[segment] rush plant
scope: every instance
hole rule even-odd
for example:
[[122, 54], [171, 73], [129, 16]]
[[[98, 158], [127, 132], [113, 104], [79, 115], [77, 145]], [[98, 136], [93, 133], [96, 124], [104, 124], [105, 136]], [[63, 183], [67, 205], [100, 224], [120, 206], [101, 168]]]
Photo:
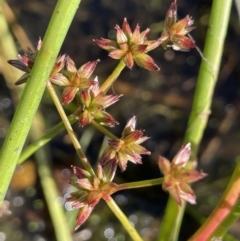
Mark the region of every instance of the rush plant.
[[[187, 130], [182, 145], [171, 162], [160, 154], [155, 163], [159, 166], [160, 178], [129, 183], [118, 184], [114, 178], [118, 167], [123, 173], [131, 164], [142, 164], [142, 155], [151, 155], [150, 151], [144, 147], [144, 142], [150, 138], [142, 129], [137, 128], [137, 116], [130, 116], [120, 136], [116, 136], [111, 132], [114, 127], [119, 124], [112, 114], [108, 112], [107, 108], [125, 97], [120, 94], [111, 94], [109, 90], [118, 79], [125, 66], [130, 72], [135, 64], [149, 71], [159, 71], [160, 68], [148, 53], [157, 48], [172, 49], [176, 51], [189, 51], [196, 48], [196, 44], [189, 34], [194, 28], [194, 21], [190, 15], [178, 20], [177, 7], [177, 0], [173, 1], [167, 11], [163, 30], [155, 40], [148, 39], [149, 28], [141, 32], [138, 24], [133, 30], [125, 17], [121, 26], [115, 25], [116, 39], [101, 38], [93, 40], [96, 45], [109, 52], [109, 57], [118, 63], [112, 74], [99, 86], [98, 77], [94, 75], [94, 70], [101, 63], [99, 59], [87, 62], [78, 68], [73, 59], [67, 54], [57, 56], [64, 37], [79, 4], [78, 0], [70, 1], [59, 0], [45, 37], [39, 40], [36, 51], [30, 48], [23, 54], [18, 55], [18, 60], [9, 60], [9, 64], [25, 72], [20, 79], [16, 80], [16, 85], [27, 83], [1, 152], [0, 159], [0, 172], [3, 180], [0, 186], [0, 201], [3, 201], [14, 169], [17, 163], [21, 163], [35, 151], [36, 143], [46, 144], [59, 131], [65, 127], [80, 159], [84, 167], [71, 166], [74, 176], [69, 182], [75, 189], [65, 197], [66, 208], [78, 210], [76, 221], [75, 230], [79, 229], [88, 218], [101, 199], [105, 201], [127, 231], [133, 240], [138, 241], [144, 240], [114, 201], [111, 195], [125, 189], [146, 187], [156, 185], [162, 185], [163, 190], [169, 193], [170, 197], [157, 240], [162, 241], [178, 240], [178, 235], [182, 216], [186, 202], [196, 204], [197, 198], [190, 184], [204, 178], [207, 174], [201, 170], [197, 170], [195, 164], [197, 151], [205, 128], [212, 99], [211, 98], [218, 74], [224, 39], [228, 22], [231, 4], [230, 0], [220, 3], [216, 0], [213, 1], [212, 11], [209, 25], [211, 25], [207, 38], [195, 96]], [[234, 209], [240, 192], [240, 188], [235, 185], [240, 182], [239, 168], [238, 164], [230, 182], [229, 186], [220, 203], [209, 219], [189, 240], [214, 240], [210, 238], [222, 238], [233, 219], [230, 219]], [[22, 152], [22, 148], [45, 87], [47, 88], [62, 119], [60, 126], [53, 128], [48, 134], [48, 139], [44, 136], [37, 140]], [[91, 165], [70, 125], [77, 121], [80, 129], [90, 125], [98, 129], [108, 139], [107, 144], [97, 162], [96, 171]], [[78, 106], [71, 116], [67, 117], [63, 107], [71, 103], [77, 98]], [[55, 38], [56, 25], [59, 32], [59, 22], [61, 22], [59, 40]], [[63, 97], [59, 99], [56, 93], [55, 88], [60, 88]], [[211, 38], [215, 34], [221, 37], [216, 44]], [[224, 202], [228, 200], [228, 212], [223, 208]], [[223, 224], [227, 215], [230, 220], [227, 224]], [[216, 15], [223, 16], [220, 24]], [[69, 236], [65, 235], [66, 238], [61, 240], [69, 241]], [[19, 119], [21, 123], [21, 130], [19, 131]], [[214, 49], [209, 50], [214, 44]], [[65, 231], [70, 233], [70, 229]]]

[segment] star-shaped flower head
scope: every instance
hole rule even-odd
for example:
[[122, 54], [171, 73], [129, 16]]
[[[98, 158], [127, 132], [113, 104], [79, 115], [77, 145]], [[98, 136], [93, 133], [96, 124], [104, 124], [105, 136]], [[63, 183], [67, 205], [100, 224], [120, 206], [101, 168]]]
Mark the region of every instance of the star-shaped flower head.
[[77, 70], [73, 61], [68, 55], [65, 59], [66, 63], [66, 73], [62, 74], [61, 72], [50, 79], [53, 83], [60, 86], [64, 86], [65, 88], [62, 95], [62, 103], [65, 104], [69, 104], [74, 98], [76, 94], [79, 90], [83, 90], [89, 88], [90, 86], [95, 84], [95, 80], [90, 78], [99, 60], [91, 61], [83, 65]]
[[79, 124], [83, 127], [88, 124], [93, 120], [97, 121], [99, 124], [111, 127], [115, 127], [114, 126], [119, 123], [114, 119], [114, 117], [107, 112], [106, 113], [105, 109], [119, 100], [119, 98], [123, 95], [116, 95], [112, 94], [107, 96], [104, 92], [100, 92], [97, 78], [95, 78], [95, 83], [88, 88], [88, 90], [82, 91], [80, 94], [80, 99], [81, 103], [79, 108], [78, 109], [75, 114], [76, 117], [79, 118]]
[[101, 198], [105, 200], [108, 200], [111, 194], [115, 192], [117, 185], [111, 181], [115, 173], [116, 168], [112, 168], [108, 166], [108, 167], [103, 169], [100, 165], [98, 165], [97, 174], [93, 176], [87, 171], [76, 166], [72, 166], [73, 172], [78, 178], [69, 182], [78, 189], [77, 191], [70, 193], [66, 199], [66, 208], [71, 210], [74, 209], [80, 209], [77, 218], [77, 222], [75, 230], [79, 228], [87, 219], [91, 213], [94, 207], [97, 205]]
[[[15, 84], [18, 85], [25, 83], [27, 83], [26, 82], [30, 75], [31, 69], [32, 69], [34, 64], [39, 50], [40, 50], [42, 43], [41, 39], [39, 39], [37, 46], [37, 51], [35, 52], [29, 47], [28, 47], [26, 52], [22, 55], [19, 54], [18, 56], [19, 60], [9, 60], [8, 63], [21, 70], [25, 72], [27, 72], [17, 80]], [[65, 55], [60, 55], [57, 59], [53, 67], [52, 71], [50, 75], [50, 79], [52, 78], [56, 78], [62, 74], [58, 73], [64, 68], [65, 62]]]
[[167, 12], [166, 16], [165, 21], [163, 32], [160, 39], [164, 39], [165, 37], [165, 41], [162, 44], [163, 48], [171, 47], [175, 50], [178, 50], [187, 51], [192, 48], [195, 48], [196, 46], [193, 40], [185, 35], [186, 35], [195, 28], [191, 27], [194, 21], [193, 21], [189, 15], [188, 15], [184, 18], [178, 21], [177, 20], [177, 7], [176, 0], [171, 4], [171, 5]]
[[123, 131], [121, 139], [110, 139], [108, 142], [108, 146], [104, 151], [100, 159], [100, 164], [105, 165], [110, 162], [117, 162], [121, 170], [121, 171], [125, 171], [127, 164], [128, 161], [135, 163], [142, 164], [142, 159], [141, 155], [150, 155], [150, 151], [149, 151], [144, 147], [140, 145], [142, 143], [148, 139], [150, 138], [146, 136], [143, 136], [143, 130], [135, 130], [136, 122], [136, 118], [134, 115], [128, 122]]
[[146, 69], [151, 70], [159, 70], [159, 67], [155, 63], [153, 59], [146, 53], [154, 49], [160, 45], [162, 41], [160, 39], [151, 41], [147, 40], [147, 34], [151, 30], [147, 29], [141, 33], [138, 23], [133, 33], [128, 23], [126, 18], [124, 18], [122, 29], [117, 25], [115, 26], [116, 32], [116, 41], [104, 38], [92, 40], [100, 47], [110, 52], [109, 56], [114, 59], [122, 59], [128, 68], [132, 69], [135, 60], [137, 65]]
[[[15, 83], [17, 85], [19, 85], [26, 82], [30, 75], [31, 74], [29, 74], [34, 64], [37, 54], [37, 52], [35, 52], [29, 47], [28, 46], [26, 53], [25, 51], [23, 55], [18, 54], [18, 60], [9, 60], [8, 63], [20, 70], [26, 73], [18, 79]], [[40, 38], [37, 46], [37, 50], [40, 50], [42, 42]]]
[[204, 178], [207, 174], [200, 171], [194, 170], [189, 170], [185, 168], [185, 166], [190, 157], [190, 153], [191, 149], [190, 142], [188, 144], [182, 147], [174, 157], [172, 162], [165, 158], [160, 156], [158, 160], [158, 164], [161, 171], [164, 176], [164, 178], [162, 186], [163, 190], [168, 191], [174, 200], [180, 205], [182, 204], [182, 199], [183, 199], [192, 204], [196, 204], [196, 197], [193, 191], [188, 183], [192, 183]]

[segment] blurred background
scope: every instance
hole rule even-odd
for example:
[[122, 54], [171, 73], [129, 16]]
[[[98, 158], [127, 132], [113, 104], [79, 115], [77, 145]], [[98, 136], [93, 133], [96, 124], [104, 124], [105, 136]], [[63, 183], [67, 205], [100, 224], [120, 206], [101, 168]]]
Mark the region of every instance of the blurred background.
[[[197, 50], [185, 52], [165, 50], [160, 47], [149, 53], [161, 68], [160, 72], [150, 72], [135, 65], [133, 70], [124, 69], [111, 91], [124, 95], [119, 102], [108, 110], [120, 124], [112, 130], [119, 137], [127, 121], [133, 114], [137, 116], [137, 129], [145, 129], [145, 135], [152, 137], [144, 144], [153, 154], [148, 157], [143, 156], [143, 165], [128, 164], [127, 170], [122, 174], [118, 169], [115, 182], [120, 183], [156, 178], [161, 175], [157, 165], [157, 156], [162, 155], [171, 160], [177, 151], [181, 147], [191, 108], [201, 57]], [[237, 0], [233, 5], [219, 76], [214, 95], [211, 114], [200, 148], [198, 158], [198, 168], [209, 174], [207, 178], [193, 186], [197, 196], [197, 206], [188, 206], [184, 218], [179, 240], [187, 240], [211, 212], [216, 205], [231, 175], [240, 151], [240, 124], [239, 120], [240, 108], [240, 43], [239, 13], [236, 6]], [[118, 62], [109, 58], [107, 52], [94, 45], [92, 39], [104, 37], [113, 39], [115, 35], [115, 24], [121, 25], [125, 16], [133, 30], [139, 23], [141, 30], [151, 29], [149, 39], [155, 39], [160, 36], [166, 12], [172, 1], [167, 0], [87, 0], [83, 0], [80, 5], [61, 50], [61, 54], [67, 53], [75, 62], [78, 67], [91, 60], [101, 59], [93, 75], [98, 77], [100, 82], [104, 81], [116, 66]], [[39, 156], [33, 155], [25, 162], [17, 167], [4, 203], [0, 210], [0, 241], [52, 241], [56, 240], [45, 197], [43, 193], [39, 171]], [[57, 0], [9, 0], [2, 3], [2, 10], [8, 22], [8, 27], [14, 38], [14, 42], [19, 53], [23, 53], [31, 43], [36, 47], [39, 37], [43, 37]], [[161, 221], [168, 196], [159, 186], [155, 187], [123, 191], [114, 195], [115, 200], [146, 241], [156, 240], [161, 225]], [[0, 147], [2, 145], [20, 95], [21, 87], [13, 85], [20, 73], [7, 64], [8, 59], [17, 59], [16, 54], [6, 47], [4, 31], [0, 31], [0, 111]], [[51, 166], [51, 170], [59, 192], [56, 202], [64, 208], [64, 196], [70, 191], [68, 181], [72, 175], [70, 165], [80, 165], [77, 155], [65, 131], [61, 131], [45, 148], [45, 159]], [[111, 212], [104, 202], [100, 202], [86, 223], [73, 234], [73, 240], [124, 241], [131, 240], [117, 219]], [[188, 14], [193, 17], [195, 28], [191, 33], [199, 48], [203, 49], [212, 1], [208, 0], [191, 1], [187, 0], [178, 0], [178, 15], [181, 19]], [[92, 165], [96, 165], [104, 137], [99, 131], [90, 126], [81, 129], [76, 122], [73, 127]], [[44, 118], [36, 122], [37, 128], [45, 132], [60, 122], [60, 118], [47, 91], [38, 109]], [[239, 221], [228, 231], [236, 240], [240, 238]], [[77, 102], [64, 107], [68, 115], [77, 109]], [[72, 212], [67, 211], [70, 226], [74, 228], [75, 216]], [[30, 136], [25, 146], [32, 142]]]

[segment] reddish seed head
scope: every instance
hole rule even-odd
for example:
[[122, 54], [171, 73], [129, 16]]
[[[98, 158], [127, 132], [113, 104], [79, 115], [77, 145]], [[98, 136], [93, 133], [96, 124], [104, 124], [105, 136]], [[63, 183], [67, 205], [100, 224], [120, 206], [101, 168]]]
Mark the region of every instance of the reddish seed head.
[[99, 39], [94, 41], [98, 46], [110, 52], [109, 56], [114, 59], [122, 59], [128, 68], [132, 69], [135, 60], [137, 65], [146, 69], [151, 70], [159, 70], [159, 67], [155, 63], [153, 59], [148, 55], [146, 53], [152, 50], [160, 45], [161, 41], [157, 40], [149, 41], [147, 39], [147, 35], [150, 29], [140, 32], [140, 28], [138, 24], [133, 32], [132, 31], [128, 23], [125, 17], [121, 28], [117, 24], [115, 28], [116, 30], [116, 41], [111, 40], [107, 39]]
[[145, 136], [143, 136], [143, 131], [141, 130], [135, 130], [136, 121], [136, 117], [134, 115], [128, 122], [123, 130], [121, 139], [110, 139], [108, 143], [109, 145], [105, 150], [102, 155], [100, 159], [100, 164], [105, 165], [110, 162], [117, 162], [121, 170], [123, 171], [126, 169], [128, 160], [129, 161], [135, 163], [142, 164], [141, 155], [150, 155], [150, 151], [149, 151], [144, 147], [140, 145], [142, 143], [149, 138]]
[[97, 175], [92, 175], [87, 171], [76, 166], [72, 166], [73, 171], [77, 178], [71, 181], [71, 184], [75, 186], [79, 190], [69, 194], [66, 200], [66, 206], [70, 209], [79, 209], [79, 211], [76, 222], [76, 226], [75, 230], [79, 228], [88, 218], [94, 208], [98, 203], [101, 199], [108, 200], [111, 194], [115, 192], [117, 185], [111, 182], [111, 180], [115, 174], [117, 163], [114, 168], [113, 166], [102, 167], [99, 165], [97, 169]]
[[119, 100], [119, 98], [123, 95], [107, 95], [104, 93], [99, 91], [99, 87], [97, 77], [95, 80], [95, 84], [93, 85], [87, 90], [81, 92], [80, 97], [81, 104], [77, 111], [76, 110], [75, 116], [79, 119], [79, 123], [82, 127], [88, 124], [93, 120], [94, 120], [100, 124], [105, 126], [114, 127], [114, 126], [119, 123], [108, 113], [107, 113], [105, 109]]
[[[99, 60], [91, 61], [83, 65], [77, 70], [73, 61], [68, 55], [65, 59], [67, 72], [66, 75], [67, 81], [64, 82], [65, 86], [65, 88], [62, 95], [62, 104], [67, 104], [71, 103], [75, 96], [78, 92], [79, 90], [83, 90], [87, 89], [91, 86], [96, 84], [96, 81], [90, 78], [93, 72], [94, 71]], [[51, 81], [60, 86], [63, 86], [61, 81], [57, 82], [53, 77]]]
[[188, 15], [184, 18], [178, 21], [177, 20], [177, 8], [176, 1], [174, 1], [171, 5], [166, 15], [164, 27], [163, 32], [160, 38], [163, 42], [162, 47], [163, 45], [163, 48], [171, 47], [175, 50], [179, 50], [186, 51], [192, 48], [195, 48], [196, 46], [193, 40], [185, 35], [186, 35], [195, 28], [193, 27], [192, 26], [194, 21], [193, 21], [189, 15]]
[[194, 170], [189, 170], [185, 168], [185, 166], [190, 156], [191, 146], [189, 142], [188, 144], [181, 148], [175, 156], [170, 164], [170, 161], [164, 157], [160, 156], [158, 160], [158, 164], [161, 171], [164, 176], [164, 180], [162, 186], [164, 190], [169, 192], [173, 199], [180, 205], [182, 204], [182, 199], [192, 204], [196, 204], [196, 197], [193, 191], [188, 183], [193, 183], [203, 178], [208, 174]]

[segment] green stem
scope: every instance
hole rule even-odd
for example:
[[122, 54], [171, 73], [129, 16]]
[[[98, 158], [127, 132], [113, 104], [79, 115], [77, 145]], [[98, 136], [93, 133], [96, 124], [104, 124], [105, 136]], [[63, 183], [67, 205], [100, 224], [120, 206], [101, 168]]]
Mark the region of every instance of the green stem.
[[45, 159], [45, 155], [44, 150], [40, 149], [40, 150], [36, 152], [36, 158], [38, 165], [38, 172], [46, 201], [51, 218], [52, 224], [53, 224], [56, 237], [56, 241], [68, 241], [72, 240], [71, 232], [70, 232], [68, 224], [63, 210], [63, 206], [58, 203], [57, 202], [58, 198], [60, 197], [58, 192], [57, 191], [58, 189], [52, 175], [51, 168], [48, 163], [47, 159]]
[[[63, 210], [63, 206], [55, 201], [60, 197], [56, 184], [52, 175], [51, 168], [49, 161], [50, 159], [47, 155], [46, 148], [42, 148], [35, 155], [38, 166], [37, 168], [48, 208], [54, 229], [56, 240], [59, 241], [72, 240], [71, 232], [70, 232], [66, 218]], [[18, 73], [17, 69], [13, 68], [9, 66], [4, 66], [3, 73], [5, 72], [5, 78], [11, 90], [12, 97], [14, 105], [17, 105], [20, 97], [20, 92], [22, 92], [22, 88], [16, 88], [13, 83], [17, 79], [23, 74], [20, 70]], [[4, 56], [7, 59], [13, 59], [17, 54], [13, 39], [10, 33], [6, 27], [6, 18], [3, 27], [4, 34], [1, 39], [1, 43], [3, 47], [4, 52]], [[30, 140], [35, 140], [40, 136], [42, 136], [42, 134], [45, 129], [44, 124], [44, 120], [40, 112], [41, 111], [37, 111], [29, 134], [30, 136]], [[3, 10], [7, 9], [8, 13], [5, 13], [5, 17], [11, 10], [5, 2], [3, 2]], [[4, 16], [0, 14], [0, 23]], [[2, 34], [0, 29], [0, 35]]]
[[[223, 230], [219, 230], [222, 233], [217, 236], [217, 237], [224, 236], [222, 237], [224, 238], [219, 240], [230, 241], [239, 241], [239, 239], [228, 233], [226, 233], [226, 232], [234, 222], [234, 220], [232, 219], [238, 218], [240, 217], [235, 213], [238, 212], [239, 212], [240, 205], [240, 201], [238, 201], [234, 207], [231, 212], [224, 220], [220, 226], [224, 229]], [[206, 220], [206, 219], [200, 209], [195, 209], [197, 208], [193, 205], [191, 206], [189, 205], [186, 207], [187, 211], [186, 209], [187, 214], [191, 216], [199, 225], [202, 225]], [[235, 206], [239, 205], [238, 206], [238, 207]], [[233, 211], [234, 211], [236, 212], [234, 213]], [[230, 221], [231, 218], [232, 220]], [[225, 226], [221, 226], [223, 225]], [[217, 229], [218, 231], [218, 227]]]
[[[21, 154], [18, 161], [18, 165], [22, 163], [28, 158], [36, 151], [40, 148], [47, 144], [51, 139], [57, 135], [60, 131], [65, 130], [65, 127], [63, 122], [60, 122], [40, 138], [35, 141], [25, 148]], [[77, 121], [75, 117], [72, 115], [68, 117], [69, 122], [72, 124], [73, 124]]]
[[188, 241], [192, 241], [213, 240], [213, 237], [217, 237], [221, 238], [232, 224], [239, 218], [240, 214], [240, 209], [239, 205], [239, 201], [238, 201], [240, 193], [240, 157], [238, 163], [231, 178], [227, 187], [219, 203], [215, 209], [209, 217], [201, 227]]
[[[218, 76], [220, 66], [224, 43], [226, 35], [232, 2], [232, 0], [228, 0], [224, 1], [214, 0], [211, 11], [209, 23], [209, 27], [207, 32], [206, 41], [203, 54], [205, 59], [202, 60], [195, 93], [191, 114], [189, 119], [188, 126], [185, 136], [184, 143], [190, 142], [192, 145], [192, 160], [195, 157], [207, 123], [211, 105], [213, 92]], [[170, 196], [163, 220], [158, 241], [173, 241], [177, 240], [183, 214], [184, 213], [185, 205], [179, 207], [174, 200]]]
[[120, 184], [117, 186], [116, 191], [118, 191], [128, 189], [139, 188], [146, 187], [150, 186], [161, 185], [163, 181], [163, 178], [157, 178], [155, 179], [140, 181], [133, 182]]
[[[51, 165], [49, 164], [50, 160], [49, 156], [47, 154], [46, 148], [42, 148], [35, 153], [36, 161], [37, 165], [37, 169], [44, 194], [50, 215], [51, 219], [53, 225], [56, 238], [57, 241], [61, 241], [72, 240], [71, 232], [70, 232], [68, 224], [64, 213], [63, 206], [58, 203], [57, 201], [60, 196], [58, 189], [53, 177], [51, 169], [52, 169]], [[34, 119], [30, 133], [31, 139], [35, 139], [41, 136], [45, 128], [43, 119], [42, 114], [38, 112]]]
[[48, 81], [47, 86], [47, 88], [53, 100], [56, 107], [63, 122], [71, 140], [82, 163], [88, 172], [89, 171], [92, 175], [96, 175], [95, 174], [86, 156], [83, 151], [79, 142], [75, 135], [75, 134], [63, 108], [55, 91], [50, 81]]
[[4, 199], [14, 170], [21, 152], [35, 114], [41, 100], [46, 85], [46, 81], [50, 74], [55, 61], [59, 52], [60, 48], [68, 30], [72, 20], [81, 0], [75, 0], [69, 1], [63, 0], [59, 0], [56, 6], [50, 22], [40, 50], [30, 76], [25, 87], [8, 132], [4, 142], [0, 156], [0, 174], [1, 178], [0, 187], [0, 206]]
[[[26, 159], [30, 157], [33, 153], [46, 144], [61, 131], [65, 129], [65, 126], [63, 122], [60, 122], [40, 138], [32, 143], [24, 149], [19, 158], [18, 163], [19, 164], [23, 163]], [[94, 127], [110, 138], [112, 139], [116, 139], [118, 138], [114, 135], [104, 127], [102, 126], [98, 123], [93, 120], [91, 123]], [[71, 116], [68, 116], [68, 121], [71, 123], [69, 124], [74, 124], [77, 120], [73, 115], [69, 115]]]
[[103, 126], [98, 123], [94, 120], [92, 120], [91, 123], [93, 126], [105, 135], [111, 139], [118, 139], [118, 137], [117, 137], [109, 131]]
[[226, 217], [220, 225], [218, 225], [217, 229], [213, 232], [211, 236], [213, 240], [213, 237], [217, 237], [224, 238], [221, 240], [232, 241], [239, 241], [239, 237], [234, 237], [226, 232], [233, 226], [233, 224], [237, 222], [237, 221], [240, 217], [240, 201], [239, 199], [231, 210], [230, 214]]
[[1, 72], [4, 77], [5, 80], [9, 89], [11, 89], [11, 98], [15, 107], [20, 98], [22, 92], [22, 88], [16, 88], [13, 83], [13, 81], [17, 79], [22, 75], [22, 71], [19, 70], [15, 68], [12, 68], [7, 62], [8, 59], [12, 59], [16, 57], [18, 53], [15, 45], [15, 41], [8, 27], [6, 16], [4, 9], [7, 4], [4, 0], [0, 0], [0, 36], [1, 41], [0, 42], [0, 47], [2, 56], [0, 56], [1, 62]]
[[130, 236], [131, 236], [132, 240], [137, 241], [143, 241], [143, 240], [136, 230], [130, 222], [125, 215], [114, 201], [110, 196], [109, 200], [105, 200], [107, 204], [109, 207], [119, 220]]
[[119, 63], [112, 73], [104, 82], [101, 86], [100, 89], [100, 93], [101, 91], [103, 92], [107, 92], [107, 91], [112, 85], [118, 77], [122, 71], [124, 69], [125, 65], [122, 59]]

